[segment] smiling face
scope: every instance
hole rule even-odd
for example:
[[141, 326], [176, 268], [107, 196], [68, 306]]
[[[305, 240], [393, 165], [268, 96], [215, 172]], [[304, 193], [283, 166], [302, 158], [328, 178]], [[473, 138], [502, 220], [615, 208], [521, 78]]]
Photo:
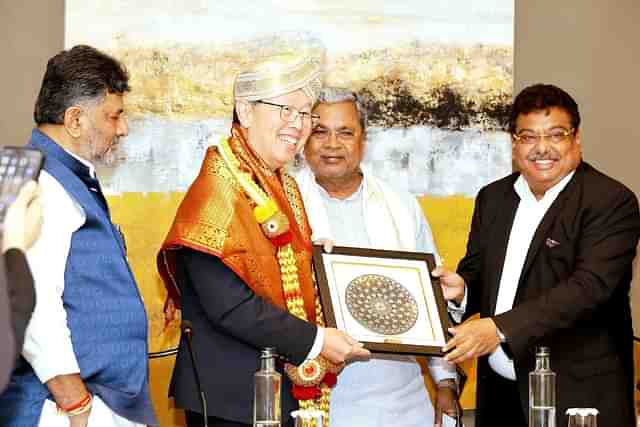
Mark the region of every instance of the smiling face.
[[[236, 105], [238, 116], [243, 127], [247, 128], [248, 143], [255, 151], [271, 170], [277, 170], [293, 160], [297, 152], [302, 149], [311, 131], [311, 124], [309, 118], [304, 119], [300, 114], [294, 121], [289, 122], [282, 119], [279, 107], [260, 103], [249, 103], [245, 101], [239, 101]], [[311, 113], [312, 101], [301, 89], [287, 94], [263, 100], [270, 103], [290, 106], [301, 112]]]
[[[537, 199], [541, 199], [548, 189], [552, 187], [577, 168], [581, 160], [580, 130], [576, 130], [561, 141], [553, 142], [546, 138], [538, 138], [534, 144], [525, 144], [512, 137], [512, 149], [514, 161]], [[520, 114], [516, 120], [515, 133], [519, 135], [533, 134], [542, 134], [547, 135], [572, 129], [571, 117], [563, 108], [552, 107], [547, 109], [534, 111], [527, 114]]]
[[305, 159], [313, 172], [317, 182], [331, 194], [336, 197], [347, 196], [356, 191], [360, 184], [362, 177], [360, 170], [360, 163], [363, 159], [365, 146], [365, 135], [356, 106], [352, 101], [333, 103], [321, 103], [312, 111], [320, 116], [319, 123], [314, 129], [304, 151]]

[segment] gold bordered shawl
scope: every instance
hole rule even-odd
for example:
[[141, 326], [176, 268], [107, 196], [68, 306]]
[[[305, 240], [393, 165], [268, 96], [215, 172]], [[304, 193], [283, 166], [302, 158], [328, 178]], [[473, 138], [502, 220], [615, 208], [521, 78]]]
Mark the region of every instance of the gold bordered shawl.
[[[175, 219], [158, 255], [158, 269], [172, 298], [179, 304], [179, 289], [175, 280], [175, 258], [177, 249], [186, 247], [218, 257], [242, 279], [257, 294], [266, 298], [277, 306], [287, 310], [282, 284], [280, 268], [277, 257], [277, 248], [264, 234], [254, 215], [255, 203], [244, 193], [215, 147], [210, 147], [207, 151], [198, 176], [189, 189], [178, 209]], [[316, 322], [315, 291], [312, 277], [311, 256], [311, 232], [299, 190], [293, 178], [281, 170], [272, 172], [248, 145], [240, 128], [234, 125], [229, 140], [229, 145], [241, 164], [243, 170], [251, 173], [256, 183], [275, 201], [279, 208], [288, 217], [305, 311], [310, 322]], [[211, 286], [217, 285], [213, 280]]]

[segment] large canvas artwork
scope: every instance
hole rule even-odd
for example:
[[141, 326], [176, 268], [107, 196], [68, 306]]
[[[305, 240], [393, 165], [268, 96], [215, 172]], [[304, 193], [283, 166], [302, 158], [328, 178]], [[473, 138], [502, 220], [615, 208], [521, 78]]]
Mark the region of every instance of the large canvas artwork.
[[117, 163], [102, 170], [105, 187], [117, 192], [184, 191], [195, 176], [209, 139], [227, 133], [232, 109], [231, 85], [238, 67], [282, 43], [284, 49], [326, 49], [326, 84], [352, 88], [366, 96], [370, 117], [369, 148], [366, 161], [375, 172], [418, 195], [474, 195], [482, 185], [511, 171], [509, 137], [502, 131], [513, 85], [512, 21], [514, 8], [511, 0], [475, 1], [350, 1], [299, 2], [284, 0], [243, 1], [170, 1], [138, 2], [127, 0], [91, 3], [67, 0], [67, 46], [85, 42], [107, 50], [125, 62], [130, 70], [134, 89], [128, 100], [131, 123], [130, 137], [124, 141]]
[[[351, 88], [364, 96], [369, 114], [368, 143], [365, 162], [374, 173], [418, 196], [432, 225], [441, 254], [452, 267], [463, 253], [474, 196], [482, 186], [511, 172], [511, 150], [509, 136], [504, 130], [513, 89], [513, 0], [403, 0], [394, 2], [379, 0], [261, 0], [162, 0], [148, 1], [116, 0], [91, 2], [66, 0], [66, 46], [86, 43], [107, 51], [125, 63], [131, 75], [132, 92], [126, 98], [130, 132], [106, 164], [97, 166], [104, 187], [109, 192], [113, 219], [122, 225], [128, 240], [130, 258], [144, 294], [151, 324], [150, 351], [159, 356], [175, 347], [179, 336], [176, 324], [165, 327], [161, 310], [165, 294], [155, 270], [155, 255], [182, 195], [198, 172], [203, 154], [212, 141], [227, 134], [231, 120], [233, 79], [241, 64], [278, 49], [307, 49], [323, 58], [326, 84]], [[165, 387], [170, 367], [153, 370], [152, 375]], [[157, 399], [164, 412], [168, 403]]]

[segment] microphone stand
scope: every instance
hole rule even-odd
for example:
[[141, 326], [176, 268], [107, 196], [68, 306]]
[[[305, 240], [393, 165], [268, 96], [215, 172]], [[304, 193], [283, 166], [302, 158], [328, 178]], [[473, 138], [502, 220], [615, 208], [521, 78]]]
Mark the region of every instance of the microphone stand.
[[206, 397], [201, 385], [199, 373], [197, 368], [197, 364], [194, 352], [192, 346], [192, 323], [188, 320], [182, 320], [182, 336], [186, 338], [187, 345], [191, 360], [195, 378], [197, 387], [199, 394], [203, 414], [204, 422], [204, 427], [208, 427], [208, 419]]

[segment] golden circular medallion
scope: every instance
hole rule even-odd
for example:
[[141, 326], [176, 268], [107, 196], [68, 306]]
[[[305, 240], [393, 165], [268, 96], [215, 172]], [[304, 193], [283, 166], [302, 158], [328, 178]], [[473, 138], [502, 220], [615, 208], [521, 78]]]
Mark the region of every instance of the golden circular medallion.
[[328, 369], [328, 362], [321, 356], [314, 359], [308, 359], [298, 366], [290, 364], [285, 364], [285, 371], [294, 384], [305, 386], [312, 386], [319, 385]]
[[346, 305], [351, 316], [364, 327], [376, 333], [384, 335], [397, 335], [409, 331], [416, 323], [418, 316], [418, 308], [416, 300], [404, 286], [395, 280], [385, 276], [376, 274], [365, 274], [357, 277], [350, 282], [346, 289]]

